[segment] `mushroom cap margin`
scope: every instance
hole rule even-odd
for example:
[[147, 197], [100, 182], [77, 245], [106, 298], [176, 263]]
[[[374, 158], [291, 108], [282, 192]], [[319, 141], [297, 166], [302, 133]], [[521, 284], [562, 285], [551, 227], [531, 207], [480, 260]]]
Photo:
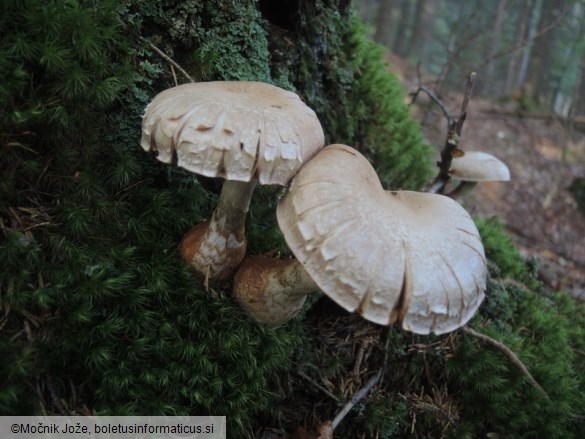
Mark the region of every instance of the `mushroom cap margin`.
[[477, 151], [466, 151], [463, 156], [453, 158], [449, 172], [451, 176], [460, 180], [477, 182], [484, 181], [510, 181], [510, 171], [506, 164], [496, 157], [488, 153]]
[[486, 270], [485, 255], [478, 231], [468, 213], [455, 201], [445, 196], [407, 191], [384, 191], [372, 166], [359, 152], [345, 145], [330, 145], [318, 153], [295, 177], [288, 192], [278, 205], [277, 214], [280, 227], [291, 250], [321, 290], [348, 311], [358, 311], [366, 320], [385, 325], [400, 321], [404, 329], [421, 334], [449, 332], [466, 323], [474, 314], [484, 298]]
[[165, 90], [158, 94], [146, 108], [143, 116], [141, 146], [146, 151], [153, 150], [158, 151], [158, 160], [170, 164], [176, 155], [177, 165], [200, 175], [247, 182], [255, 178], [262, 184], [286, 185], [299, 168], [324, 145], [324, 134], [316, 114], [294, 93], [269, 84], [247, 81], [217, 81], [185, 84]]

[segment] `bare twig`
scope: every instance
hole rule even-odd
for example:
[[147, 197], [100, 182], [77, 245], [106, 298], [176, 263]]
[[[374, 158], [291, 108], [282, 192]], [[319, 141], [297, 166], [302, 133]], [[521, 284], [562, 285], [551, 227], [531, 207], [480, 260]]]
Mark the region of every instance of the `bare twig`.
[[[410, 93], [411, 99], [411, 105], [415, 104], [416, 101], [420, 92], [423, 92], [429, 96], [429, 97], [441, 110], [446, 119], [447, 127], [447, 131], [451, 125], [453, 119], [450, 115], [448, 111], [443, 103], [437, 95], [431, 90], [422, 84], [420, 69], [420, 62], [417, 65], [417, 81], [418, 87], [416, 91]], [[425, 110], [423, 119], [421, 124], [424, 125], [428, 114], [428, 110]]]
[[341, 410], [335, 417], [332, 422], [332, 428], [335, 429], [351, 409], [359, 402], [364, 398], [374, 385], [376, 385], [381, 378], [383, 373], [384, 368], [381, 368], [374, 376], [370, 378], [366, 384], [349, 400]]
[[48, 415], [45, 404], [45, 400], [42, 392], [40, 386], [40, 382], [38, 378], [36, 380], [35, 389], [34, 389], [37, 395], [38, 401], [40, 406], [40, 410], [43, 416], [48, 416]]
[[435, 193], [442, 193], [446, 184], [450, 179], [450, 174], [449, 172], [454, 155], [459, 146], [459, 142], [463, 126], [467, 116], [467, 109], [475, 81], [476, 77], [476, 72], [471, 72], [468, 77], [465, 93], [458, 119], [451, 120], [449, 124], [449, 129], [445, 143], [441, 153], [441, 160], [437, 164], [439, 168], [439, 172], [428, 192]]
[[172, 64], [170, 66], [171, 72], [173, 76], [173, 81], [174, 79], [175, 86], [177, 86], [179, 85], [177, 80], [177, 76], [176, 75], [175, 70]]
[[471, 72], [468, 77], [464, 98], [461, 109], [459, 119], [457, 120], [456, 131], [457, 135], [461, 137], [462, 128], [465, 120], [467, 116], [467, 109], [471, 94], [473, 90], [474, 85], [476, 76], [476, 72]]
[[467, 326], [462, 326], [462, 331], [472, 336], [493, 346], [501, 352], [510, 360], [512, 364], [522, 372], [533, 386], [549, 400], [549, 397], [545, 390], [541, 387], [531, 374], [526, 367], [511, 349], [504, 344], [484, 334], [478, 332]]
[[322, 392], [337, 402], [341, 402], [340, 399], [323, 386], [318, 383], [303, 372], [299, 370], [297, 373], [300, 377], [304, 379], [310, 383]]
[[196, 82], [182, 67], [151, 42], [141, 36], [138, 36], [139, 40], [146, 44], [160, 56], [175, 68], [190, 82]]
[[65, 406], [62, 401], [58, 396], [53, 386], [53, 381], [51, 376], [47, 376], [46, 385], [50, 395], [52, 401], [55, 406], [59, 411], [61, 415], [70, 415], [71, 413]]
[[447, 120], [448, 127], [450, 125], [452, 118], [448, 113], [447, 110], [442, 102], [434, 93], [434, 92], [424, 86], [420, 85], [415, 92], [411, 93], [411, 104], [414, 104], [420, 92], [423, 92], [428, 95], [431, 100], [440, 108]]
[[[133, 32], [138, 39], [147, 45], [173, 67], [177, 69], [189, 82], [196, 82], [182, 67], [169, 56], [151, 42], [145, 38]], [[128, 29], [127, 24], [118, 17], [118, 21], [123, 29]], [[174, 77], [174, 70], [173, 72], [172, 72]], [[176, 76], [175, 81], [176, 83]]]
[[351, 373], [354, 377], [358, 377], [360, 374], [361, 365], [364, 359], [365, 354], [367, 349], [370, 345], [373, 339], [367, 338], [360, 342], [358, 350], [356, 356], [356, 360], [355, 360], [353, 369]]

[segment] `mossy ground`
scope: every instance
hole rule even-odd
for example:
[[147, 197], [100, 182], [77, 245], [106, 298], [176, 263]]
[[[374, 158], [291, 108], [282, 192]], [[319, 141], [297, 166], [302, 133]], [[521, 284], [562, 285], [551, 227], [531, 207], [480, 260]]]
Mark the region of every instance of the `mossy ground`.
[[[480, 227], [493, 268], [487, 299], [473, 326], [511, 345], [551, 397], [544, 401], [500, 353], [460, 333], [444, 337], [415, 337], [394, 328], [382, 328], [345, 313], [324, 298], [318, 301], [299, 318], [277, 330], [260, 327], [243, 314], [230, 298], [230, 283], [214, 284], [208, 292], [178, 256], [177, 247], [184, 230], [211, 214], [221, 184], [160, 163], [139, 148], [141, 113], [154, 94], [184, 79], [139, 36], [150, 41], [182, 65], [195, 80], [264, 80], [296, 91], [317, 111], [330, 141], [356, 146], [372, 160], [386, 188], [419, 189], [432, 174], [429, 149], [402, 103], [402, 92], [380, 60], [381, 49], [369, 42], [345, 1], [284, 1], [283, 8], [294, 13], [276, 16], [265, 1], [101, 2], [99, 8], [86, 1], [8, 0], [0, 5], [0, 28], [10, 41], [0, 49], [0, 230], [0, 414], [49, 413], [171, 414], [226, 414], [231, 437], [250, 437], [266, 425], [290, 432], [300, 424], [311, 428], [334, 415], [341, 402], [352, 396], [381, 366], [387, 367], [382, 381], [339, 428], [339, 437], [401, 437], [478, 436], [495, 430], [509, 437], [567, 437], [583, 433], [583, 310], [563, 295], [550, 296], [533, 280], [497, 225], [487, 223]], [[247, 225], [251, 253], [287, 250], [275, 222], [274, 208], [280, 189], [268, 188], [256, 191]]]

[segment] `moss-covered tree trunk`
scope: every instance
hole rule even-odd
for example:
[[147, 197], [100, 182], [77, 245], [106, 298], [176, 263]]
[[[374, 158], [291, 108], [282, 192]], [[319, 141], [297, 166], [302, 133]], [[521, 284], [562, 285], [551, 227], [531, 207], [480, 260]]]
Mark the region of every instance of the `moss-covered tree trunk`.
[[[73, 411], [85, 406], [100, 413], [123, 414], [205, 413], [229, 414], [230, 438], [254, 428], [256, 414], [266, 413], [282, 392], [277, 376], [291, 367], [294, 349], [300, 344], [301, 320], [275, 331], [255, 324], [231, 301], [229, 281], [207, 292], [178, 255], [177, 244], [188, 227], [210, 215], [219, 190], [218, 183], [160, 163], [139, 148], [141, 117], [144, 107], [157, 92], [186, 80], [159, 52], [175, 60], [196, 80], [252, 80], [268, 82], [295, 91], [318, 112], [330, 141], [349, 143], [361, 149], [377, 163], [386, 184], [396, 187], [418, 187], [428, 177], [428, 151], [415, 124], [408, 119], [396, 81], [384, 71], [379, 50], [370, 44], [345, 1], [287, 1], [282, 3], [243, 1], [149, 1], [103, 2], [19, 1], [1, 2], [0, 25], [9, 42], [0, 49], [1, 149], [0, 209], [2, 236], [0, 255], [2, 314], [0, 381], [0, 410], [2, 414]], [[276, 188], [259, 190], [252, 203], [248, 232], [251, 253], [278, 249], [287, 252], [274, 219]], [[56, 404], [52, 394], [66, 401], [66, 408]]]
[[[387, 73], [381, 59], [381, 49], [369, 42], [346, 0], [253, 1], [249, 0], [164, 2], [152, 0], [103, 1], [7, 0], [0, 2], [0, 31], [6, 44], [0, 45], [0, 359], [0, 414], [60, 413], [65, 412], [115, 414], [228, 414], [229, 437], [249, 437], [262, 426], [273, 425], [290, 431], [305, 418], [317, 396], [295, 380], [294, 368], [307, 363], [320, 366], [319, 375], [343, 382], [355, 358], [337, 352], [315, 357], [315, 352], [328, 352], [326, 343], [346, 349], [344, 328], [323, 333], [314, 323], [333, 309], [329, 303], [312, 308], [310, 320], [302, 316], [277, 330], [262, 327], [248, 318], [231, 299], [229, 280], [206, 290], [179, 257], [178, 244], [185, 230], [212, 213], [220, 188], [218, 183], [161, 163], [139, 148], [141, 117], [145, 106], [157, 92], [186, 80], [159, 52], [175, 60], [195, 80], [252, 80], [268, 82], [297, 92], [318, 114], [329, 141], [357, 147], [372, 160], [386, 188], [416, 189], [424, 185], [432, 172], [429, 153], [416, 124], [409, 118], [397, 80]], [[391, 384], [341, 433], [351, 438], [363, 432], [410, 432], [409, 409], [398, 395], [430, 388], [416, 368], [423, 365], [422, 357], [409, 354], [413, 339], [368, 325], [367, 330], [397, 343], [388, 358], [394, 365], [384, 381]], [[247, 228], [250, 254], [275, 250], [288, 253], [276, 224], [274, 210], [279, 188], [263, 188], [254, 193]], [[430, 415], [419, 437], [444, 431]], [[563, 353], [579, 334], [564, 327]], [[432, 363], [438, 376], [446, 376], [444, 356]], [[556, 427], [573, 419], [554, 410]], [[485, 433], [481, 419], [466, 429]], [[564, 380], [564, 394], [573, 395], [570, 379]], [[473, 345], [466, 343], [464, 355], [477, 355]], [[338, 407], [331, 403], [324, 408], [326, 417]], [[382, 361], [380, 351], [368, 361]], [[474, 393], [465, 394], [469, 405]]]

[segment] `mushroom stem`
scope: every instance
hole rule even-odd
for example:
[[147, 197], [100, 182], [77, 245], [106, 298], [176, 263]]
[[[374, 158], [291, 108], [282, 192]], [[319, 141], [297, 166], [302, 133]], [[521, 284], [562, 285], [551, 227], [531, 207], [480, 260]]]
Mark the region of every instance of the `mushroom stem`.
[[258, 322], [276, 327], [283, 324], [297, 315], [300, 311], [308, 294], [319, 291], [319, 288], [296, 259], [285, 260], [263, 256], [255, 256], [247, 259], [242, 263], [234, 278], [234, 296], [243, 308]]
[[245, 257], [246, 248], [245, 227], [245, 220], [256, 181], [247, 182], [232, 181], [228, 180], [223, 185], [218, 204], [210, 220], [198, 224], [189, 230], [183, 238], [180, 246], [181, 256], [207, 279], [224, 279], [230, 276]]
[[460, 202], [466, 199], [473, 190], [477, 186], [477, 182], [471, 181], [461, 181], [459, 185], [446, 195]]

